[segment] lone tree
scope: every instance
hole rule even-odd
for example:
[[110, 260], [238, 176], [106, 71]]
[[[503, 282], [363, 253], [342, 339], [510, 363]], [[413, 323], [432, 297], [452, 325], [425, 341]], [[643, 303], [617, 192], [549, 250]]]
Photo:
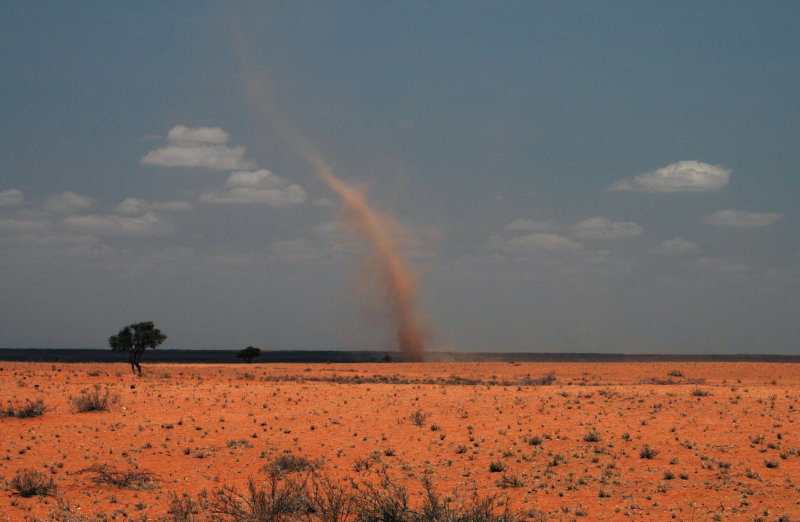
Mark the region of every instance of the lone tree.
[[260, 355], [261, 351], [258, 347], [249, 346], [237, 352], [237, 357], [244, 359], [249, 364], [252, 360], [252, 359]]
[[141, 368], [139, 362], [142, 355], [147, 348], [154, 349], [166, 340], [167, 336], [154, 326], [153, 321], [146, 321], [125, 326], [118, 334], [110, 337], [109, 342], [110, 347], [116, 351], [127, 351], [129, 354], [129, 360], [133, 372], [141, 375]]

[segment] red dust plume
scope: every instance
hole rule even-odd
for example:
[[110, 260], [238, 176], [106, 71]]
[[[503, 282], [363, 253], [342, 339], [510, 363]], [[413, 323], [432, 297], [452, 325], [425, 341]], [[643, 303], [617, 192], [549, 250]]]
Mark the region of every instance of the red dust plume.
[[371, 248], [373, 263], [386, 292], [385, 298], [394, 320], [401, 356], [404, 361], [422, 361], [425, 345], [425, 337], [421, 322], [414, 308], [414, 301], [416, 293], [416, 278], [404, 261], [399, 251], [392, 229], [392, 222], [368, 205], [364, 191], [346, 183], [334, 175], [326, 164], [316, 156], [311, 158], [320, 179], [340, 197], [346, 223], [350, 228], [367, 241]]

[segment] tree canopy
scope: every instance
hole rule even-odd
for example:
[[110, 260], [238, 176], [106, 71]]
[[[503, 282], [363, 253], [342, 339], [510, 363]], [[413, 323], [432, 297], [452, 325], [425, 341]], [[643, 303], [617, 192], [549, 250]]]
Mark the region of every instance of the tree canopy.
[[127, 351], [129, 354], [129, 359], [131, 366], [133, 372], [141, 375], [141, 368], [139, 363], [141, 356], [147, 348], [154, 349], [165, 341], [167, 336], [154, 326], [153, 321], [146, 321], [125, 326], [118, 334], [110, 337], [108, 342], [111, 348], [116, 351]]
[[244, 359], [249, 364], [253, 359], [261, 354], [261, 349], [253, 346], [249, 346], [237, 352], [237, 357]]

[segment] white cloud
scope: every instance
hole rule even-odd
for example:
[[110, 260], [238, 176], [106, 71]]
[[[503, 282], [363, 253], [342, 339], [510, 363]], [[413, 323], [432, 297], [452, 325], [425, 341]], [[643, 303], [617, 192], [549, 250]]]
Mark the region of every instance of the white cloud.
[[187, 211], [193, 209], [192, 204], [186, 201], [177, 201], [160, 202], [150, 203], [151, 208], [158, 210], [177, 211]]
[[122, 214], [133, 215], [142, 214], [150, 210], [186, 211], [191, 209], [192, 205], [185, 201], [176, 201], [149, 203], [143, 200], [135, 198], [127, 198], [117, 205], [114, 210], [117, 213]]
[[168, 132], [167, 140], [172, 143], [195, 144], [223, 144], [228, 143], [229, 135], [219, 127], [203, 127], [191, 128], [181, 125], [177, 125]]
[[528, 219], [518, 218], [509, 223], [505, 228], [509, 230], [515, 230], [526, 231], [535, 230], [540, 231], [550, 229], [552, 225], [548, 222], [542, 221], [537, 221]]
[[16, 189], [8, 189], [10, 190], [0, 191], [0, 207], [5, 207], [18, 206], [24, 204], [24, 197], [22, 192]]
[[0, 231], [4, 231], [20, 233], [29, 233], [46, 231], [52, 227], [52, 221], [48, 219], [32, 218], [0, 218]]
[[170, 224], [163, 222], [155, 213], [148, 212], [138, 217], [129, 217], [114, 215], [93, 215], [71, 216], [64, 219], [63, 224], [71, 229], [86, 233], [105, 235], [132, 236], [140, 236], [167, 235], [173, 232], [173, 228]]
[[731, 171], [721, 166], [716, 166], [697, 161], [681, 161], [666, 166], [651, 172], [644, 173], [631, 179], [624, 179], [617, 182], [609, 189], [613, 191], [633, 191], [666, 193], [685, 192], [712, 192], [720, 189], [728, 183]]
[[242, 146], [230, 148], [224, 145], [216, 145], [188, 146], [176, 145], [158, 149], [148, 152], [146, 156], [141, 159], [142, 164], [169, 167], [207, 168], [217, 170], [231, 170], [252, 168], [255, 164], [244, 159], [245, 150]]
[[44, 210], [56, 213], [71, 213], [81, 209], [87, 208], [91, 205], [92, 201], [89, 197], [83, 196], [70, 191], [67, 191], [62, 194], [50, 196], [44, 203]]
[[781, 219], [782, 215], [778, 213], [767, 213], [747, 212], [732, 210], [723, 210], [707, 216], [703, 219], [704, 223], [713, 225], [752, 229], [771, 225]]
[[282, 178], [265, 169], [255, 171], [242, 171], [232, 173], [228, 178], [225, 189], [206, 192], [200, 195], [200, 200], [208, 203], [225, 204], [263, 204], [273, 206], [285, 206], [302, 203], [306, 200], [306, 194], [301, 186], [294, 184], [290, 184]]
[[487, 246], [491, 249], [511, 253], [528, 253], [538, 251], [565, 252], [578, 250], [581, 246], [580, 243], [575, 242], [568, 238], [557, 234], [533, 233], [532, 234], [517, 236], [507, 239], [497, 236], [493, 236], [490, 238]]
[[699, 247], [696, 243], [677, 237], [672, 239], [664, 241], [652, 249], [652, 253], [671, 255], [677, 255], [690, 254], [699, 251]]
[[633, 222], [614, 222], [602, 217], [593, 217], [580, 222], [574, 225], [575, 235], [582, 239], [620, 239], [638, 236], [643, 232], [643, 228], [639, 225]]
[[218, 127], [203, 127], [191, 128], [181, 125], [177, 125], [170, 130], [167, 137], [168, 146], [150, 151], [140, 160], [141, 164], [169, 167], [205, 168], [217, 170], [234, 170], [255, 168], [255, 164], [245, 159], [245, 147], [227, 147], [229, 137], [227, 133]]
[[115, 212], [123, 214], [137, 214], [144, 213], [148, 205], [146, 201], [140, 199], [134, 198], [127, 198], [117, 205], [114, 210]]

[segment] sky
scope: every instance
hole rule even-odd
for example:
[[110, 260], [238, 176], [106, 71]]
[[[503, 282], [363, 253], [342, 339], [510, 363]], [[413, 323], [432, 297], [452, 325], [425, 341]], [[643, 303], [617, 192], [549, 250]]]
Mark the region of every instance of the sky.
[[381, 350], [397, 348], [373, 272], [364, 268], [367, 247], [344, 224], [337, 196], [319, 179], [298, 141], [313, 149], [343, 181], [364, 188], [372, 205], [391, 220], [403, 255], [417, 277], [416, 307], [425, 321], [429, 351], [796, 354], [800, 348], [800, 118], [800, 6], [795, 2], [732, 2], [717, 2], [132, 2], [2, 2], [0, 10], [0, 347], [102, 348], [123, 325], [151, 319], [168, 337], [163, 349], [238, 349]]

